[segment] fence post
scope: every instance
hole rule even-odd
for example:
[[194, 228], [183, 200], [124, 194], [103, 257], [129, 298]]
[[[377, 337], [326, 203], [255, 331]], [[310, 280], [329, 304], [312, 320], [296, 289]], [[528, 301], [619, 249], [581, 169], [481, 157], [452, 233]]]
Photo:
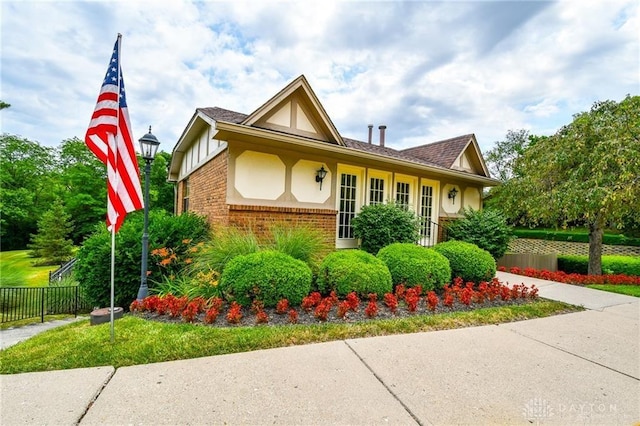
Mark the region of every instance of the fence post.
[[44, 322], [45, 312], [45, 287], [42, 287], [41, 290], [41, 320], [42, 324]]
[[79, 285], [75, 286], [75, 295], [74, 304], [75, 302], [74, 309], [74, 316], [77, 317], [78, 308], [79, 300]]

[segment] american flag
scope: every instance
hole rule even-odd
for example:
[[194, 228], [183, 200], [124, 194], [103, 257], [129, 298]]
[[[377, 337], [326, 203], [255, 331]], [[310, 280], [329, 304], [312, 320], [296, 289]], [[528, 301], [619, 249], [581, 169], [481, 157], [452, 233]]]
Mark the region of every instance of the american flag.
[[107, 223], [108, 230], [118, 231], [124, 220], [127, 213], [144, 207], [140, 182], [138, 165], [132, 137], [130, 121], [126, 101], [124, 81], [119, 61], [119, 49], [121, 38], [119, 34], [113, 52], [85, 138], [88, 147], [107, 167], [108, 182]]

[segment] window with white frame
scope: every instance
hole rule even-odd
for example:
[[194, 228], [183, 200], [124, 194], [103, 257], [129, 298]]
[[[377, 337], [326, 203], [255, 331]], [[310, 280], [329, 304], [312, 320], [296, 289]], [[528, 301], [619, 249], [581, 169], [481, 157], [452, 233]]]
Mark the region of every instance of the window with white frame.
[[351, 222], [356, 213], [357, 203], [357, 183], [358, 177], [356, 174], [342, 173], [340, 183], [339, 211], [338, 232], [338, 238], [345, 239], [353, 239], [353, 230]]
[[370, 177], [369, 198], [369, 204], [373, 205], [376, 204], [380, 204], [384, 203], [385, 199], [385, 180], [381, 178], [375, 177]]
[[396, 203], [404, 208], [408, 208], [410, 203], [410, 183], [406, 182], [396, 182]]
[[188, 212], [189, 208], [189, 178], [188, 178], [183, 181], [182, 186], [182, 213]]

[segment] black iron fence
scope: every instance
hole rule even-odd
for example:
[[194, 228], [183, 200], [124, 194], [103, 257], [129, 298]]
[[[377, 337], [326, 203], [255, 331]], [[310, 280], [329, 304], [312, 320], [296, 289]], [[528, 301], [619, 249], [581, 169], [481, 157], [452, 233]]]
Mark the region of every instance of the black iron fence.
[[66, 314], [78, 315], [78, 313], [88, 312], [92, 309], [84, 300], [81, 295], [78, 286], [54, 286], [50, 287], [0, 287], [0, 317], [2, 323], [40, 317], [41, 321], [44, 322], [45, 315]]

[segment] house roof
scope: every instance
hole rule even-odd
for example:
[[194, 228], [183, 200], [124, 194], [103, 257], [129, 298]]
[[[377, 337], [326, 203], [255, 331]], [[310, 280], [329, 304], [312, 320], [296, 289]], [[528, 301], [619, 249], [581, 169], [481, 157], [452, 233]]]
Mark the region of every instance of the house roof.
[[[197, 108], [193, 117], [175, 147], [169, 175], [170, 180], [177, 178], [181, 156], [189, 143], [190, 135], [207, 124], [217, 128], [226, 123], [226, 132], [253, 133], [255, 137], [261, 137], [254, 131], [258, 130], [295, 138], [303, 143], [312, 142], [319, 147], [325, 144], [326, 149], [333, 150], [328, 146], [361, 152], [367, 155], [389, 160], [411, 163], [419, 167], [438, 169], [446, 173], [452, 172], [474, 176], [490, 184], [496, 181], [490, 177], [474, 134], [468, 134], [415, 147], [399, 150], [388, 147], [343, 137], [338, 132], [304, 76], [302, 74], [252, 113], [245, 114], [217, 107]], [[302, 127], [296, 126], [296, 116], [292, 111], [291, 118], [286, 114], [298, 107], [297, 117], [304, 116], [307, 120]], [[272, 117], [286, 110], [285, 116]]]
[[434, 163], [443, 167], [450, 168], [467, 146], [474, 135], [468, 134], [460, 136], [415, 147], [402, 150], [401, 152], [428, 162]]
[[[394, 158], [435, 167], [440, 167], [449, 169], [454, 162], [460, 155], [468, 145], [474, 134], [469, 134], [420, 146], [402, 150], [397, 150], [386, 146], [382, 146], [344, 137], [342, 139], [346, 147], [386, 157]], [[248, 115], [217, 107], [211, 107], [207, 108], [199, 108], [196, 110], [216, 121], [228, 122], [234, 124], [241, 124], [247, 119]]]
[[206, 108], [197, 108], [196, 110], [200, 112], [217, 121], [222, 121], [229, 122], [235, 124], [239, 124], [243, 122], [247, 117], [247, 115], [217, 107], [208, 107]]

